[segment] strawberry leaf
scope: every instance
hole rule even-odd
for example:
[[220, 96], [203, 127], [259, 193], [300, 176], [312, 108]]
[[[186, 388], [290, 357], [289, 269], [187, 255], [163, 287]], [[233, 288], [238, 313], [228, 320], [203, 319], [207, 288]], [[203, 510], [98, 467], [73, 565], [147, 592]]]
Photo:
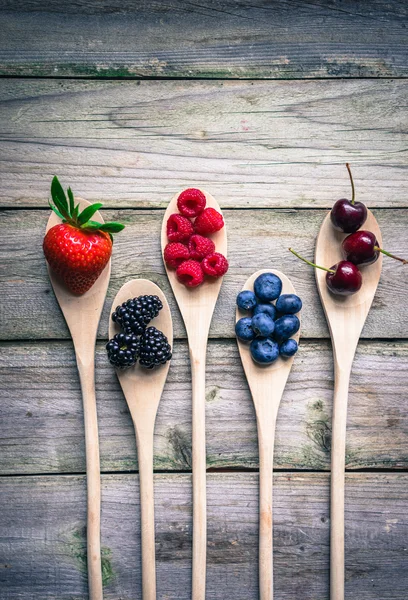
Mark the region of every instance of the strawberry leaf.
[[67, 200], [65, 194], [61, 185], [57, 177], [54, 175], [51, 186], [51, 193], [54, 203], [59, 211], [63, 216], [64, 219], [70, 220], [70, 215]]
[[99, 230], [101, 226], [101, 223], [94, 221], [90, 220], [80, 226], [83, 229], [95, 230]]
[[106, 222], [108, 223], [101, 224], [99, 227], [100, 230], [105, 232], [112, 233], [116, 233], [122, 231], [124, 228], [126, 226], [118, 222]]
[[71, 215], [73, 215], [75, 206], [74, 203], [74, 198], [73, 193], [70, 187], [69, 187], [67, 191], [69, 199], [69, 211]]
[[100, 203], [96, 203], [91, 205], [86, 208], [79, 214], [78, 218], [78, 222], [81, 226], [92, 218], [92, 217], [103, 205]]
[[53, 205], [49, 200], [49, 205], [52, 211], [53, 210], [57, 216], [63, 220], [64, 220], [64, 218], [62, 214], [60, 212], [56, 207], [57, 206]]
[[79, 213], [79, 202], [74, 208], [72, 215], [74, 221], [76, 221]]

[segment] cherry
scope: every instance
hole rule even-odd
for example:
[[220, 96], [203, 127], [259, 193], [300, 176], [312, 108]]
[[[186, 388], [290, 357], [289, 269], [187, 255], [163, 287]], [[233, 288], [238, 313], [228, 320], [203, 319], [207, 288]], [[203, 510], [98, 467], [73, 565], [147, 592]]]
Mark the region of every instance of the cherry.
[[359, 291], [362, 285], [362, 274], [354, 263], [347, 261], [340, 261], [329, 269], [315, 264], [307, 260], [294, 251], [293, 249], [289, 248], [290, 251], [296, 256], [311, 266], [326, 271], [326, 285], [333, 294], [345, 296], [351, 295]]
[[367, 208], [362, 202], [355, 202], [355, 189], [350, 167], [348, 163], [345, 164], [348, 170], [352, 189], [352, 198], [350, 202], [348, 199], [340, 199], [334, 204], [330, 214], [331, 220], [334, 228], [345, 233], [352, 233], [357, 231], [364, 223], [367, 217]]
[[374, 233], [365, 230], [361, 230], [347, 236], [342, 243], [342, 249], [343, 255], [347, 261], [350, 261], [357, 265], [368, 265], [373, 263], [378, 259], [380, 252], [405, 264], [408, 264], [408, 261], [398, 257], [380, 248]]

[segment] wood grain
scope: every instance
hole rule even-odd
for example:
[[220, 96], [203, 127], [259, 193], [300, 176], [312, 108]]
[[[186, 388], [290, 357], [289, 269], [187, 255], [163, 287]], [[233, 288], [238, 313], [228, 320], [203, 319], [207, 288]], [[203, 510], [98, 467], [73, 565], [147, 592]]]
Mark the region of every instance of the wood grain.
[[7, 0], [2, 2], [2, 35], [0, 47], [0, 74], [7, 75], [77, 77], [185, 77], [226, 78], [399, 77], [407, 75], [407, 12], [405, 3], [396, 1], [374, 0], [369, 3], [363, 1], [319, 0], [312, 2], [261, 0], [255, 3], [220, 2], [203, 0], [199, 3], [175, 0], [144, 2], [111, 0], [65, 3], [60, 0], [40, 1]]
[[[69, 342], [7, 344], [0, 345], [1, 390], [0, 419], [2, 430], [0, 446], [2, 474], [56, 473], [85, 472], [82, 407], [80, 389], [73, 351]], [[408, 469], [408, 412], [406, 403], [408, 343], [362, 341], [358, 348], [352, 372], [349, 400], [346, 463], [348, 468]], [[333, 363], [329, 341], [309, 342], [302, 340], [289, 378], [278, 415], [275, 449], [275, 468], [329, 470], [333, 380]], [[258, 454], [255, 414], [241, 365], [235, 341], [210, 341], [208, 349], [206, 403], [207, 466], [211, 468], [258, 468]], [[191, 470], [191, 395], [190, 366], [186, 342], [176, 342], [171, 367], [157, 417], [154, 442], [154, 469], [175, 470]], [[100, 343], [97, 348], [96, 365], [96, 383], [102, 471], [124, 471], [137, 469], [136, 451], [132, 421], [115, 375], [106, 359], [104, 346]]]
[[351, 162], [359, 200], [366, 202], [369, 207], [406, 207], [408, 195], [406, 144], [408, 82], [403, 80], [274, 81], [216, 82], [194, 81], [120, 81], [4, 80], [0, 81], [0, 141], [2, 145], [0, 176], [2, 180], [1, 206], [45, 207], [52, 176], [57, 174], [65, 186], [71, 185], [75, 193], [89, 200], [102, 201], [106, 207], [166, 207], [173, 194], [186, 187], [202, 187], [215, 196], [222, 207], [330, 207], [338, 198], [351, 196], [345, 162]]
[[[312, 257], [316, 236], [326, 211], [320, 210], [264, 210], [255, 211], [225, 210], [224, 214], [227, 225], [230, 269], [225, 277], [210, 330], [210, 337], [234, 337], [235, 299], [246, 279], [256, 270], [273, 266], [288, 274], [304, 304], [302, 315], [302, 336], [317, 338], [328, 337], [328, 332], [315, 285], [313, 270], [294, 257], [287, 249], [290, 245], [307, 257]], [[42, 249], [43, 233], [48, 211], [27, 210], [7, 211], [2, 212], [0, 223], [0, 277], [3, 293], [0, 321], [0, 337], [4, 339], [67, 338], [68, 333], [49, 284]], [[125, 282], [136, 277], [150, 279], [159, 285], [168, 299], [172, 311], [175, 337], [185, 337], [185, 330], [165, 273], [160, 251], [160, 230], [163, 213], [159, 211], [137, 210], [122, 210], [103, 212], [105, 220], [118, 220], [126, 224], [124, 231], [116, 235], [113, 254], [110, 286], [98, 334], [106, 340], [109, 307], [116, 293]], [[395, 338], [408, 338], [407, 302], [408, 288], [408, 272], [404, 266], [388, 258], [384, 263], [382, 277], [362, 337]], [[408, 241], [408, 209], [374, 211], [382, 231], [385, 248], [398, 255], [407, 255]]]
[[[87, 599], [84, 566], [85, 482], [82, 476], [4, 478], [2, 482], [3, 509], [0, 513], [2, 599], [58, 600]], [[406, 488], [408, 484], [408, 474], [347, 474], [346, 487], [347, 573], [346, 596], [363, 600], [405, 600], [408, 583], [406, 540], [408, 533]], [[329, 482], [327, 474], [308, 474], [281, 473], [274, 476], [275, 502], [275, 597], [284, 600], [302, 597], [307, 600], [328, 598], [328, 568], [329, 534], [328, 501]], [[257, 495], [258, 479], [256, 473], [238, 474], [210, 474], [208, 478], [208, 599], [217, 600], [233, 597], [239, 600], [254, 600], [258, 598], [257, 571], [258, 499]], [[104, 561], [104, 597], [108, 600], [139, 598], [141, 587], [139, 510], [137, 476], [122, 474], [102, 476], [102, 542]], [[191, 475], [155, 475], [157, 584], [158, 598], [185, 600], [190, 599], [191, 555]]]

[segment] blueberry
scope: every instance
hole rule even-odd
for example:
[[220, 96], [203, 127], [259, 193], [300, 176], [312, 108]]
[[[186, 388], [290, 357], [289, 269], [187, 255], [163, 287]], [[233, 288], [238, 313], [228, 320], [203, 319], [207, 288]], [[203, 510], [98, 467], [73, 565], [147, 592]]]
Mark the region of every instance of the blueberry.
[[275, 325], [273, 321], [270, 316], [265, 313], [259, 313], [253, 316], [252, 321], [252, 328], [256, 335], [263, 337], [268, 337], [273, 333]]
[[256, 338], [251, 342], [250, 349], [251, 354], [254, 361], [261, 364], [270, 364], [278, 358], [279, 354], [279, 347], [277, 343], [269, 338]]
[[238, 320], [235, 326], [235, 331], [238, 338], [243, 341], [252, 341], [255, 337], [255, 333], [252, 328], [252, 319], [249, 317], [245, 317]]
[[243, 310], [251, 310], [256, 306], [257, 302], [256, 296], [253, 292], [248, 290], [244, 290], [239, 293], [237, 297], [236, 302], [239, 308]]
[[277, 300], [276, 304], [276, 308], [280, 313], [285, 314], [293, 314], [297, 313], [301, 310], [302, 306], [302, 302], [300, 298], [294, 294], [282, 294]]
[[264, 301], [269, 301], [274, 300], [280, 296], [282, 288], [282, 282], [279, 277], [272, 273], [263, 273], [255, 280], [254, 285], [254, 290], [255, 294], [259, 300]]
[[298, 347], [296, 340], [292, 339], [288, 339], [282, 343], [279, 349], [280, 355], [284, 357], [290, 357], [297, 353]]
[[269, 304], [257, 304], [254, 309], [253, 314], [256, 315], [260, 313], [264, 313], [268, 314], [271, 318], [273, 320], [275, 320], [277, 313], [275, 306], [273, 304], [267, 303]]
[[284, 315], [276, 320], [275, 323], [274, 337], [278, 342], [282, 342], [288, 339], [294, 335], [298, 331], [300, 326], [300, 322], [297, 316], [293, 315]]

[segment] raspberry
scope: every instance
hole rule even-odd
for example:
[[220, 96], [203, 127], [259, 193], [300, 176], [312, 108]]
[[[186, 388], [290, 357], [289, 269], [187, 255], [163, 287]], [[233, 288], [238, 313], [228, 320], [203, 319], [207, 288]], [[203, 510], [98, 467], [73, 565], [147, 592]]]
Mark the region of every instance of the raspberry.
[[179, 196], [177, 202], [178, 209], [180, 213], [186, 217], [192, 218], [196, 217], [203, 212], [206, 204], [206, 199], [204, 194], [199, 190], [194, 188], [190, 188], [183, 191]]
[[183, 284], [188, 287], [196, 287], [200, 285], [203, 281], [204, 277], [202, 269], [200, 263], [194, 260], [187, 260], [178, 267], [176, 273], [179, 280]]
[[201, 264], [203, 272], [209, 276], [216, 277], [220, 277], [224, 275], [228, 270], [229, 265], [227, 259], [220, 253], [216, 252], [209, 255], [204, 258]]
[[184, 244], [172, 242], [166, 245], [163, 255], [164, 255], [164, 259], [168, 267], [175, 269], [183, 262], [189, 259], [190, 255], [189, 250]]
[[181, 242], [187, 240], [193, 233], [193, 227], [191, 222], [185, 217], [179, 214], [175, 213], [170, 216], [167, 222], [167, 237], [170, 242]]
[[211, 239], [195, 234], [190, 239], [188, 243], [188, 249], [190, 254], [190, 258], [201, 261], [206, 255], [214, 253], [215, 249], [215, 244]]
[[204, 210], [196, 219], [194, 224], [195, 232], [201, 235], [207, 235], [215, 232], [221, 229], [224, 225], [224, 221], [222, 215], [217, 211], [213, 208], [209, 207]]

